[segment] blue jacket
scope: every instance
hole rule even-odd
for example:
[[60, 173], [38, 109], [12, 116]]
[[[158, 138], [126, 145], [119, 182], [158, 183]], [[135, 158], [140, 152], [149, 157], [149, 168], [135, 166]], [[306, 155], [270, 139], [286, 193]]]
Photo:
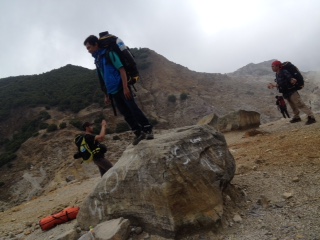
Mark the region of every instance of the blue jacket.
[[119, 70], [123, 66], [120, 60], [118, 55], [114, 52], [110, 51], [109, 53], [109, 57], [107, 59], [107, 51], [106, 49], [102, 49], [94, 53], [93, 56], [95, 58], [95, 62], [100, 80], [100, 84], [102, 89], [105, 93], [106, 94], [115, 94], [121, 90], [122, 88], [122, 81], [121, 76]]

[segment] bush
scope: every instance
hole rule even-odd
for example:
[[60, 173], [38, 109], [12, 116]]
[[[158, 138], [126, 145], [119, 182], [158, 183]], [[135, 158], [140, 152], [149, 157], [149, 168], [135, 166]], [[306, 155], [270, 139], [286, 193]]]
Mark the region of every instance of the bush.
[[49, 125], [50, 124], [46, 123], [43, 122], [39, 124], [39, 129], [47, 129]]
[[31, 136], [35, 137], [39, 136], [39, 132], [36, 132]]
[[181, 93], [180, 96], [180, 100], [182, 100], [182, 101], [187, 99], [188, 97], [189, 96], [185, 93]]
[[63, 122], [59, 124], [59, 128], [62, 129], [66, 128], [67, 126], [68, 125], [64, 122]]
[[1, 154], [0, 157], [0, 167], [1, 167], [6, 164], [8, 163], [17, 157], [17, 155], [16, 154], [7, 152], [8, 153]]
[[116, 132], [112, 129], [108, 128], [107, 127], [106, 134], [112, 134]]
[[69, 123], [80, 130], [84, 130], [82, 128], [82, 122], [79, 120], [71, 120]]
[[168, 97], [168, 101], [174, 103], [175, 103], [177, 99], [175, 95], [169, 95]]
[[49, 113], [45, 111], [41, 111], [39, 114], [39, 119], [43, 121], [51, 118], [50, 114]]
[[47, 128], [47, 132], [52, 132], [57, 130], [58, 128], [56, 124], [50, 124]]
[[115, 132], [117, 133], [126, 132], [124, 131], [129, 131], [130, 129], [130, 128], [126, 122], [120, 122], [122, 123], [118, 123], [116, 126]]

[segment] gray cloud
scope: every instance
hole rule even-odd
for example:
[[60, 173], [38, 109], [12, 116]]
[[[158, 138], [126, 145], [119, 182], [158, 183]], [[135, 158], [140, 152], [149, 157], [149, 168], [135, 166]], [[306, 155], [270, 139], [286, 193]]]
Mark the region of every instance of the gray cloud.
[[52, 1], [30, 0], [0, 1], [0, 30], [1, 34], [0, 43], [2, 47], [0, 58], [0, 78], [11, 76], [37, 74], [70, 64], [94, 68], [92, 59], [83, 46], [83, 41], [89, 34], [97, 34], [102, 31], [107, 30], [123, 39], [129, 47], [148, 47], [172, 61], [196, 71], [222, 73], [231, 72], [249, 63], [256, 63], [276, 58], [280, 60], [290, 60], [300, 67], [303, 71], [314, 70], [320, 70], [319, 38], [320, 34], [320, 17], [318, 13], [320, 2], [316, 0], [277, 1], [273, 0], [241, 0], [218, 1], [212, 0], [156, 0], [152, 1], [144, 0], [119, 0], [115, 1], [107, 0], [84, 1], [80, 0], [58, 0]]

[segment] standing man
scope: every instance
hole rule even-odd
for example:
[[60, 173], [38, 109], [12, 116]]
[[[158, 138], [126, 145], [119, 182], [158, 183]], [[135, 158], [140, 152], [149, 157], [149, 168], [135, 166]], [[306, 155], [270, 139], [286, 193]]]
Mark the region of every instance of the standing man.
[[93, 123], [86, 122], [82, 125], [83, 129], [85, 132], [85, 139], [91, 151], [99, 147], [101, 148], [100, 152], [94, 155], [93, 159], [94, 163], [98, 166], [101, 176], [101, 177], [113, 166], [111, 162], [107, 160], [104, 156], [107, 150], [105, 146], [105, 145], [99, 143], [105, 140], [105, 136], [107, 124], [105, 120], [102, 120], [100, 134], [98, 135], [94, 135], [93, 130]]
[[274, 98], [278, 99], [276, 100], [276, 104], [278, 108], [278, 109], [282, 114], [285, 119], [287, 115], [288, 118], [290, 118], [289, 113], [288, 113], [286, 104], [284, 98], [281, 96], [277, 96]]
[[106, 104], [110, 104], [110, 97], [114, 101], [116, 106], [120, 113], [121, 113], [135, 135], [132, 145], [137, 145], [142, 139], [152, 139], [154, 138], [152, 129], [153, 127], [142, 111], [140, 109], [135, 102], [131, 91], [128, 85], [128, 80], [126, 72], [122, 63], [117, 53], [113, 51], [109, 51], [109, 55], [107, 58], [107, 49], [99, 48], [98, 39], [95, 35], [91, 35], [83, 42], [90, 54], [94, 57], [100, 82], [101, 88], [105, 94], [105, 100]]
[[300, 96], [294, 85], [297, 83], [297, 79], [292, 78], [291, 74], [286, 70], [282, 69], [282, 63], [279, 61], [274, 61], [271, 66], [274, 73], [275, 71], [276, 75], [276, 79], [275, 80], [276, 84], [270, 83], [268, 86], [269, 89], [272, 89], [276, 87], [278, 90], [288, 102], [293, 111], [294, 116], [293, 117], [290, 121], [292, 123], [300, 122], [301, 120], [300, 115], [299, 117], [300, 110], [305, 113], [308, 117], [306, 124], [308, 125], [316, 122], [314, 115], [310, 108], [305, 105]]

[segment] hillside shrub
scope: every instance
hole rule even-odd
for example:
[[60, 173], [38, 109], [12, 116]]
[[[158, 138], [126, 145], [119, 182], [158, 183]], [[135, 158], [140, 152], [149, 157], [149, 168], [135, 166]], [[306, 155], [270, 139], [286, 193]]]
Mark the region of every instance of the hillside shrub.
[[66, 128], [67, 126], [68, 125], [64, 122], [63, 122], [59, 124], [59, 128], [62, 129]]
[[51, 118], [51, 115], [46, 111], [41, 111], [39, 114], [39, 120], [45, 121], [46, 120]]
[[39, 124], [39, 129], [47, 129], [49, 125], [48, 123], [42, 122]]
[[175, 103], [177, 99], [175, 95], [169, 95], [168, 97], [168, 101], [172, 103]]
[[125, 132], [130, 130], [130, 129], [129, 125], [125, 122], [120, 122], [122, 123], [118, 123], [116, 126], [115, 132], [118, 133], [120, 133]]
[[111, 134], [115, 133], [115, 130], [110, 128], [107, 128], [106, 133], [107, 134]]
[[82, 128], [82, 122], [79, 120], [71, 120], [69, 123], [80, 130], [84, 130]]
[[184, 99], [185, 101], [188, 97], [187, 93], [181, 93], [180, 96], [180, 100], [184, 101]]
[[6, 164], [15, 159], [17, 156], [16, 154], [7, 152], [8, 153], [1, 154], [0, 157], [0, 167], [1, 167]]
[[50, 124], [47, 128], [47, 132], [52, 132], [57, 130], [58, 128], [56, 124]]

